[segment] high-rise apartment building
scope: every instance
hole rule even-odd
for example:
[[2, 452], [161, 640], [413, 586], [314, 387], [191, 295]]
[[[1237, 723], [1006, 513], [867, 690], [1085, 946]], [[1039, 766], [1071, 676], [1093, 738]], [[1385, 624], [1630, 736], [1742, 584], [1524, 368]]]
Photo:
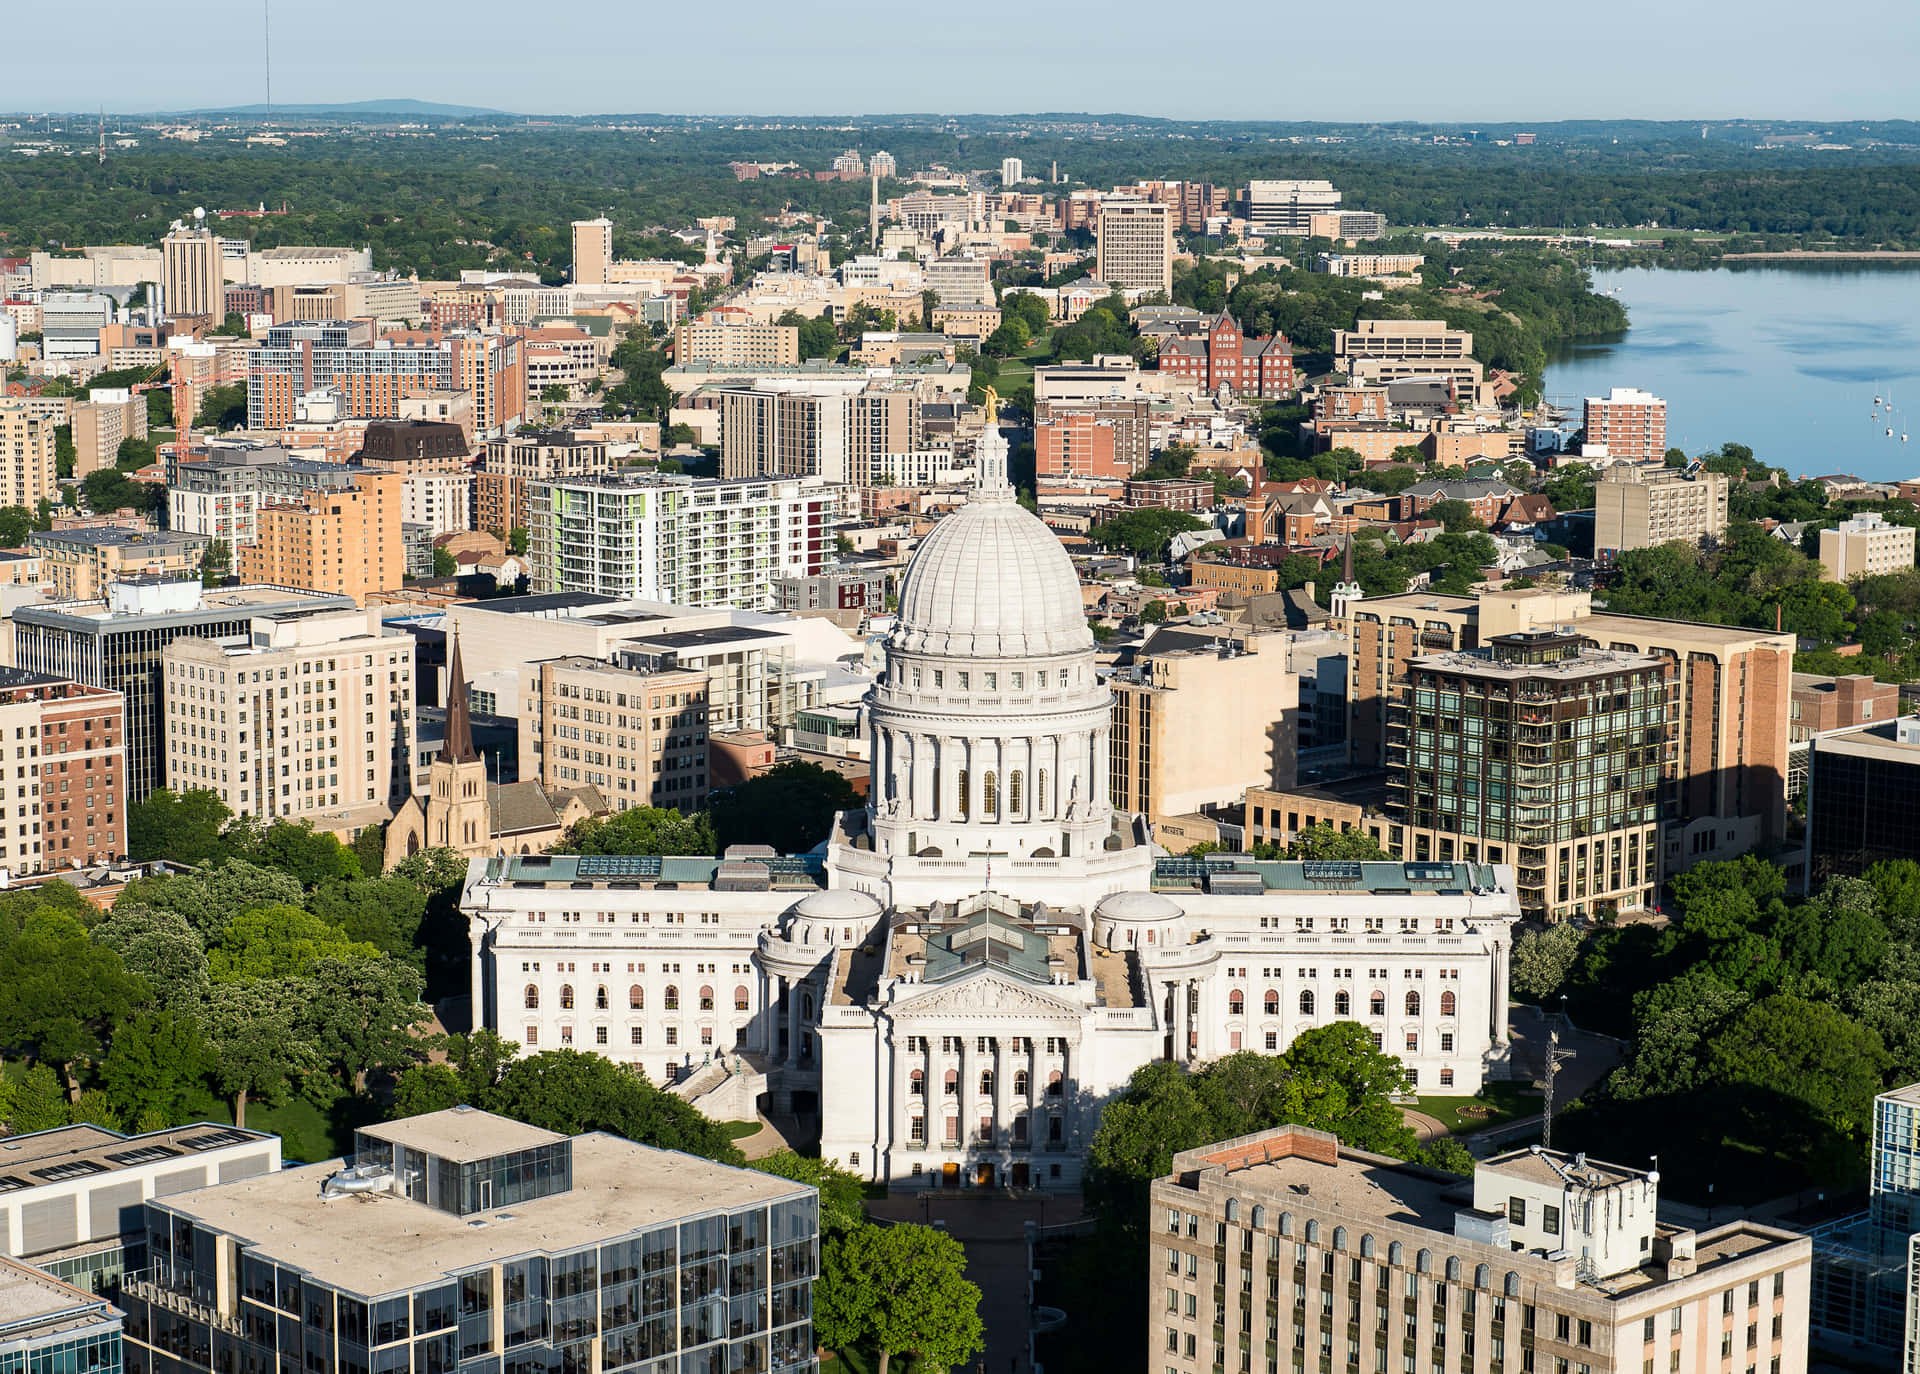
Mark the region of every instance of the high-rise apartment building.
[[528, 664], [521, 674], [520, 769], [552, 791], [592, 785], [617, 811], [639, 806], [674, 808], [688, 814], [704, 805], [709, 785], [707, 698], [709, 685], [707, 672], [691, 670], [636, 671], [580, 655]]
[[1584, 401], [1585, 443], [1593, 445], [1605, 445], [1609, 459], [1639, 464], [1663, 462], [1666, 452], [1666, 401], [1641, 390], [1615, 387], [1604, 397], [1587, 397]]
[[161, 241], [161, 284], [163, 292], [163, 308], [170, 319], [209, 317], [217, 324], [225, 318], [224, 274], [223, 259], [219, 244], [212, 232], [203, 228], [187, 229], [176, 221], [171, 230]]
[[166, 782], [162, 654], [167, 645], [184, 635], [217, 638], [247, 635], [257, 614], [349, 608], [351, 601], [278, 586], [242, 586], [209, 591], [196, 580], [111, 583], [104, 600], [23, 605], [13, 611], [14, 661], [22, 668], [113, 690], [125, 698], [125, 772], [127, 801], [135, 803]]
[[514, 529], [526, 529], [530, 518], [530, 484], [538, 481], [569, 480], [612, 471], [613, 461], [606, 440], [563, 430], [522, 430], [488, 442], [474, 476], [474, 528], [506, 539]]
[[256, 616], [244, 637], [175, 639], [162, 653], [167, 775], [173, 788], [212, 790], [237, 817], [313, 817], [329, 811], [387, 812], [390, 804], [411, 794], [414, 747], [414, 637], [402, 631], [383, 631], [376, 610]]
[[59, 421], [41, 413], [19, 398], [0, 398], [0, 505], [36, 509], [41, 499], [53, 499], [56, 494], [56, 431]]
[[299, 499], [261, 503], [255, 514], [256, 539], [236, 550], [235, 567], [242, 580], [343, 595], [362, 605], [371, 593], [400, 588], [406, 568], [401, 528], [404, 478], [398, 473], [362, 469], [345, 490], [312, 490]]
[[811, 1374], [816, 1367], [811, 1294], [818, 1267], [818, 1196], [812, 1187], [595, 1132], [570, 1137], [463, 1107], [359, 1128], [350, 1157], [168, 1195], [145, 1203], [150, 1268], [122, 1283], [128, 1374], [212, 1374], [243, 1349], [260, 1367], [448, 1373], [505, 1367], [517, 1373], [629, 1369], [639, 1374], [686, 1369], [711, 1374]]
[[75, 449], [74, 475], [83, 478], [93, 471], [116, 466], [120, 444], [127, 439], [146, 439], [148, 432], [148, 412], [146, 396], [133, 394], [129, 389], [100, 388], [93, 391], [88, 400], [74, 405], [71, 418], [72, 439]]
[[1678, 698], [1667, 664], [1654, 656], [1593, 649], [1579, 633], [1537, 630], [1496, 636], [1482, 649], [1418, 655], [1409, 661], [1409, 707], [1404, 720], [1388, 728], [1406, 741], [1389, 767], [1390, 811], [1406, 824], [1405, 853], [1415, 862], [1464, 860], [1515, 864], [1521, 908], [1531, 918], [1553, 920], [1645, 910], [1652, 905], [1659, 879], [1660, 810], [1674, 764], [1667, 747]]
[[1018, 184], [1025, 179], [1022, 159], [1015, 157], [1008, 157], [1002, 159], [1000, 174], [1002, 187], [1010, 187]]
[[1219, 631], [1161, 630], [1108, 680], [1114, 695], [1109, 741], [1111, 802], [1119, 812], [1143, 814], [1152, 822], [1235, 802], [1251, 787], [1290, 787], [1295, 779], [1299, 686], [1280, 636], [1238, 633], [1225, 626]]
[[0, 867], [14, 876], [114, 861], [126, 854], [126, 702], [121, 692], [86, 685], [67, 678], [15, 668], [0, 668], [0, 739], [11, 740], [16, 764], [13, 777], [1, 784]]
[[604, 217], [572, 222], [572, 282], [576, 285], [603, 285], [607, 283], [613, 256], [611, 221]]
[[[1603, 650], [1653, 655], [1671, 664], [1678, 681], [1679, 711], [1669, 748], [1676, 758], [1662, 805], [1662, 877], [1705, 859], [1724, 859], [1782, 839], [1786, 832], [1785, 786], [1793, 636], [1740, 628], [1592, 612], [1588, 593], [1522, 589], [1472, 598], [1424, 593], [1354, 600], [1347, 610], [1352, 637], [1350, 758], [1367, 769], [1405, 767], [1411, 659], [1424, 653], [1479, 648], [1501, 635], [1565, 625]], [[1395, 853], [1409, 853], [1407, 830], [1390, 816], [1381, 840]]]
[[328, 321], [274, 326], [248, 359], [248, 425], [255, 429], [283, 429], [295, 423], [298, 399], [320, 388], [338, 391], [344, 418], [399, 419], [405, 401], [430, 393], [459, 389], [472, 395], [471, 427], [482, 436], [502, 433], [526, 414], [526, 375], [521, 338], [461, 331], [443, 334], [413, 332], [370, 338], [361, 324]]
[[899, 464], [887, 462], [888, 456], [914, 453], [926, 448], [925, 396], [912, 384], [871, 383], [863, 380], [763, 380], [721, 391], [721, 473], [730, 478], [774, 476], [819, 477], [829, 482], [864, 486], [890, 471], [898, 475]]
[[656, 475], [612, 475], [532, 483], [528, 549], [533, 592], [578, 592], [696, 607], [724, 606], [758, 609], [770, 607], [774, 577], [812, 575], [822, 569], [835, 553], [832, 523], [839, 501], [819, 478], [697, 480]]
[[[1728, 524], [1729, 478], [1722, 474], [1701, 471], [1690, 474], [1675, 469], [1614, 465], [1603, 469], [1595, 486], [1594, 544], [1597, 555], [1676, 542], [1695, 544], [1719, 539]], [[1907, 530], [1907, 543], [1911, 548], [1913, 531]]]
[[874, 178], [892, 178], [897, 176], [897, 161], [894, 155], [885, 151], [876, 151], [868, 160], [868, 170]]
[[678, 324], [673, 335], [674, 361], [677, 366], [739, 367], [753, 369], [767, 369], [796, 366], [799, 362], [798, 327], [763, 323], [742, 316], [708, 315]]
[[42, 558], [42, 585], [58, 600], [89, 601], [103, 597], [110, 582], [142, 577], [198, 577], [209, 540], [199, 534], [171, 531], [143, 531], [110, 527], [31, 532], [28, 546]]
[[1916, 530], [1912, 526], [1892, 524], [1877, 512], [1866, 512], [1842, 521], [1837, 527], [1820, 531], [1819, 558], [1830, 580], [1844, 583], [1860, 577], [1912, 570], [1915, 566]]
[[1063, 404], [1038, 402], [1034, 430], [1037, 477], [1047, 478], [1126, 479], [1148, 464], [1149, 402], [1143, 397]]
[[990, 263], [984, 259], [968, 257], [951, 257], [931, 259], [921, 269], [923, 288], [936, 292], [941, 304], [977, 307], [990, 306], [995, 303], [989, 275]]
[[1348, 1147], [1327, 1132], [1286, 1126], [1177, 1153], [1169, 1174], [1150, 1185], [1152, 1248], [1147, 1327], [1148, 1362], [1173, 1374], [1321, 1369], [1398, 1374], [1405, 1369], [1573, 1371], [1608, 1374], [1750, 1368], [1757, 1374], [1806, 1374], [1808, 1359], [1810, 1241], [1791, 1232], [1739, 1218], [1697, 1231], [1657, 1219], [1659, 1174], [1538, 1147], [1496, 1156], [1475, 1165], [1471, 1183]]
[[1249, 182], [1242, 195], [1243, 213], [1249, 224], [1249, 232], [1255, 236], [1274, 235], [1304, 236], [1311, 233], [1313, 216], [1338, 211], [1342, 194], [1325, 180], [1255, 180]]
[[1119, 289], [1152, 292], [1172, 292], [1173, 222], [1169, 206], [1142, 200], [1106, 198], [1100, 202], [1096, 224], [1096, 278]]

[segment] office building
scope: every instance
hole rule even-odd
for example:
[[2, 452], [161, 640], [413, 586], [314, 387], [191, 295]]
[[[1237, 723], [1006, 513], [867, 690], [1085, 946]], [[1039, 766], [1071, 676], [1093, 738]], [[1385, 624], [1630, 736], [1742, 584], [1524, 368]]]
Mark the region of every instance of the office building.
[[1631, 1374], [1747, 1367], [1772, 1374], [1805, 1374], [1808, 1364], [1810, 1242], [1790, 1232], [1741, 1218], [1697, 1231], [1657, 1219], [1659, 1174], [1536, 1147], [1480, 1161], [1470, 1182], [1346, 1147], [1326, 1131], [1286, 1126], [1180, 1152], [1150, 1190], [1152, 1250], [1146, 1339], [1150, 1363], [1177, 1374], [1223, 1369], [1272, 1374], [1315, 1367], [1381, 1374], [1406, 1368]]
[[658, 474], [614, 475], [533, 483], [528, 547], [532, 591], [589, 593], [615, 599], [645, 599], [692, 607], [731, 606], [762, 610], [770, 605], [774, 577], [811, 575], [822, 570], [835, 554], [833, 523], [839, 501], [819, 479], [691, 479]]
[[1000, 175], [1002, 187], [1010, 187], [1018, 184], [1024, 180], [1023, 160], [1014, 156], [1002, 159]]
[[1224, 627], [1169, 626], [1158, 630], [1128, 661], [1124, 658], [1109, 682], [1115, 696], [1109, 740], [1111, 803], [1120, 811], [1144, 815], [1152, 822], [1239, 802], [1248, 787], [1290, 787], [1295, 779], [1300, 682], [1290, 670], [1284, 638]]
[[673, 358], [676, 365], [759, 369], [797, 366], [800, 362], [797, 326], [760, 323], [742, 316], [712, 314], [678, 324], [673, 334]]
[[408, 474], [427, 472], [459, 473], [468, 471], [471, 445], [465, 426], [447, 418], [423, 417], [367, 424], [361, 434], [361, 447], [354, 460], [366, 466], [401, 471]]
[[1119, 291], [1171, 293], [1172, 263], [1174, 252], [1172, 216], [1168, 206], [1147, 201], [1109, 198], [1100, 202], [1096, 224], [1096, 277]]
[[476, 433], [489, 436], [504, 432], [526, 417], [527, 397], [523, 341], [517, 337], [461, 331], [440, 334], [419, 332], [385, 335], [373, 340], [363, 322], [324, 321], [273, 325], [262, 344], [247, 355], [249, 429], [284, 429], [295, 422], [298, 399], [320, 388], [338, 391], [344, 418], [391, 419], [400, 417], [406, 400], [436, 392], [458, 389], [471, 395], [471, 422]]
[[[1422, 653], [1478, 648], [1500, 635], [1567, 625], [1601, 649], [1658, 656], [1674, 665], [1681, 701], [1669, 748], [1672, 762], [1664, 784], [1662, 879], [1703, 859], [1724, 859], [1780, 841], [1786, 834], [1785, 781], [1793, 636], [1740, 628], [1592, 612], [1589, 594], [1537, 588], [1485, 593], [1478, 599], [1426, 593], [1352, 600], [1346, 611], [1352, 638], [1350, 760], [1362, 770], [1404, 766], [1410, 659]], [[1408, 853], [1405, 828], [1389, 817], [1380, 840], [1391, 852]]]
[[916, 384], [849, 378], [791, 380], [760, 379], [750, 385], [726, 387], [720, 391], [721, 474], [728, 478], [777, 477], [818, 477], [830, 483], [865, 486], [890, 473], [903, 481], [897, 457], [929, 448], [925, 421], [928, 398]]
[[66, 601], [89, 601], [101, 598], [110, 582], [140, 578], [197, 578], [209, 540], [194, 533], [138, 530], [114, 526], [30, 532], [27, 547], [41, 559], [41, 584], [53, 598]]
[[1377, 213], [1348, 210], [1328, 212], [1315, 212], [1308, 215], [1308, 232], [1309, 236], [1348, 241], [1363, 241], [1386, 237], [1387, 223], [1385, 216]]
[[1086, 403], [1038, 403], [1034, 431], [1036, 473], [1040, 478], [1109, 480], [1129, 478], [1149, 461], [1149, 402], [1143, 397]]
[[1911, 570], [1915, 567], [1915, 527], [1892, 524], [1876, 511], [1851, 516], [1835, 528], [1821, 530], [1819, 541], [1819, 558], [1829, 580], [1844, 583], [1862, 577]]
[[1321, 273], [1346, 278], [1373, 279], [1408, 278], [1416, 274], [1426, 261], [1425, 256], [1418, 254], [1367, 254], [1319, 253], [1316, 257], [1315, 270]]
[[0, 397], [0, 506], [20, 506], [34, 511], [41, 500], [56, 498], [56, 429], [62, 420], [37, 413], [34, 407], [20, 399]]
[[822, 616], [847, 629], [857, 629], [866, 618], [885, 613], [888, 578], [884, 570], [831, 566], [818, 573], [808, 576], [782, 576], [773, 581], [773, 611], [804, 616]]
[[1807, 789], [1806, 862], [1809, 889], [1816, 889], [1826, 878], [1837, 875], [1859, 877], [1876, 862], [1920, 858], [1920, 717], [1904, 716], [1892, 721], [1819, 736], [1809, 742]]
[[1158, 371], [1190, 380], [1208, 392], [1226, 386], [1237, 396], [1252, 396], [1264, 399], [1284, 399], [1294, 394], [1293, 349], [1284, 336], [1248, 337], [1230, 313], [1224, 311], [1206, 321], [1203, 333], [1168, 338], [1160, 348]]
[[639, 806], [677, 809], [686, 814], [704, 807], [709, 784], [707, 705], [708, 674], [687, 669], [643, 673], [580, 656], [529, 663], [522, 673], [519, 758], [521, 772], [551, 790], [594, 786], [616, 812]]
[[1603, 445], [1610, 461], [1636, 464], [1658, 464], [1664, 461], [1666, 453], [1666, 401], [1641, 390], [1615, 387], [1604, 397], [1587, 397], [1584, 401], [1585, 442], [1590, 445]]
[[[1621, 464], [1603, 468], [1595, 485], [1594, 547], [1597, 556], [1674, 542], [1697, 545], [1719, 539], [1728, 524], [1729, 479], [1725, 475], [1702, 471], [1690, 473], [1662, 467], [1642, 468]], [[1908, 529], [1906, 542], [1911, 549], [1913, 532]]]
[[168, 319], [176, 320], [204, 317], [219, 325], [225, 319], [224, 265], [219, 245], [212, 232], [203, 228], [186, 229], [177, 221], [161, 242], [161, 268], [162, 304]]
[[145, 1204], [151, 1267], [122, 1285], [128, 1374], [213, 1374], [230, 1354], [272, 1368], [418, 1370], [431, 1374], [507, 1366], [519, 1374], [537, 1370], [809, 1374], [816, 1367], [810, 1290], [819, 1266], [816, 1190], [770, 1175], [592, 1132], [571, 1138], [465, 1107], [359, 1128], [351, 1157], [166, 1196]]
[[1249, 182], [1242, 195], [1242, 207], [1250, 236], [1277, 235], [1304, 236], [1312, 232], [1313, 216], [1338, 211], [1342, 193], [1325, 180], [1255, 180]]
[[59, 1280], [30, 1265], [0, 1257], [0, 1370], [13, 1374], [122, 1374], [122, 1315], [106, 1299]]
[[580, 432], [523, 430], [488, 442], [474, 476], [474, 528], [506, 539], [514, 529], [525, 529], [529, 524], [531, 483], [580, 478], [612, 471], [614, 465], [607, 442]]
[[48, 674], [0, 667], [0, 737], [14, 741], [16, 764], [9, 800], [7, 785], [0, 784], [0, 800], [10, 801], [0, 822], [0, 869], [14, 876], [114, 861], [126, 854], [125, 700], [120, 693]]
[[166, 783], [162, 651], [181, 636], [224, 637], [247, 634], [255, 615], [350, 606], [349, 600], [278, 586], [243, 586], [216, 590], [202, 589], [197, 580], [110, 583], [104, 600], [23, 605], [13, 610], [14, 662], [21, 668], [116, 691], [125, 698], [125, 792], [129, 805]]
[[1679, 704], [1663, 661], [1650, 655], [1593, 649], [1578, 633], [1538, 630], [1493, 637], [1485, 648], [1413, 656], [1409, 663], [1410, 711], [1402, 728], [1407, 747], [1389, 751], [1390, 813], [1405, 821], [1407, 854], [1416, 862], [1454, 858], [1516, 865], [1521, 908], [1531, 918], [1550, 920], [1639, 912], [1653, 906], [1659, 878], [1660, 812], [1671, 725]]
[[298, 499], [264, 502], [255, 511], [256, 539], [235, 551], [235, 568], [242, 581], [303, 588], [345, 596], [362, 605], [370, 594], [401, 587], [405, 565], [401, 531], [404, 478], [396, 473], [361, 469], [346, 489], [311, 490]]
[[97, 388], [87, 399], [74, 405], [71, 418], [72, 440], [75, 447], [74, 476], [83, 478], [93, 471], [115, 467], [121, 443], [127, 439], [145, 439], [148, 434], [148, 409], [146, 397], [126, 389]]
[[433, 536], [470, 530], [474, 528], [472, 515], [475, 477], [469, 472], [423, 472], [404, 476], [402, 487], [402, 522], [427, 527]]
[[1899, 684], [1879, 682], [1866, 674], [1831, 676], [1795, 672], [1791, 676], [1787, 792], [1789, 803], [1797, 801], [1805, 791], [1813, 738], [1834, 731], [1890, 722], [1901, 713]]
[[1440, 363], [1470, 358], [1473, 347], [1473, 335], [1467, 331], [1450, 329], [1441, 321], [1416, 321], [1385, 319], [1360, 319], [1353, 330], [1333, 330], [1333, 344], [1336, 370], [1351, 372], [1350, 364], [1358, 360], [1377, 359], [1412, 365]]
[[236, 817], [302, 819], [345, 809], [385, 821], [391, 803], [411, 793], [414, 744], [414, 637], [400, 630], [383, 631], [376, 610], [255, 616], [243, 636], [176, 639], [162, 651], [166, 770], [171, 786], [213, 791]]
[[[1076, 1188], [1099, 1104], [1147, 1062], [1199, 1063], [1241, 1049], [1283, 1050], [1304, 1027], [1370, 1015], [1380, 1032], [1420, 1037], [1407, 1062], [1415, 1081], [1471, 1092], [1507, 1058], [1503, 971], [1515, 903], [1510, 868], [1350, 863], [1330, 866], [1168, 858], [1152, 846], [1143, 820], [1110, 802], [1112, 695], [1096, 672], [1077, 575], [1055, 535], [1014, 501], [997, 428], [982, 437], [980, 489], [920, 542], [902, 585], [884, 676], [864, 698], [873, 780], [867, 807], [838, 815], [821, 853], [785, 857], [742, 848], [721, 859], [602, 860], [596, 856], [502, 855], [471, 861], [460, 905], [470, 919], [475, 1020], [522, 1044], [588, 1044], [661, 1080], [698, 1066], [708, 1046], [740, 1045], [765, 1066], [767, 1094], [821, 1119], [821, 1156], [868, 1178], [910, 1185]], [[1380, 936], [1375, 967], [1329, 964], [1326, 937]], [[613, 917], [579, 927], [553, 914], [585, 907]], [[559, 969], [558, 962], [618, 971], [601, 979]]]
[[923, 289], [935, 291], [941, 304], [975, 308], [995, 305], [995, 301], [990, 279], [990, 264], [987, 260], [968, 257], [952, 257], [929, 260], [921, 270]]
[[576, 285], [605, 285], [609, 279], [609, 270], [613, 261], [612, 222], [604, 216], [590, 220], [572, 222], [572, 265], [571, 280]]
[[102, 331], [114, 322], [114, 305], [111, 297], [90, 292], [48, 292], [42, 296], [40, 304], [40, 326], [42, 355], [49, 360], [97, 357], [101, 352]]
[[280, 1169], [280, 1139], [248, 1129], [197, 1123], [130, 1136], [94, 1124], [76, 1124], [7, 1138], [7, 1206], [0, 1209], [0, 1254], [28, 1262], [48, 1274], [91, 1292], [111, 1292], [123, 1274], [147, 1267], [143, 1202], [149, 1198]]
[[1920, 1177], [1915, 1172], [1916, 1144], [1920, 1142], [1920, 1083], [1879, 1094], [1873, 1104], [1867, 1208], [1814, 1227], [1808, 1234], [1813, 1243], [1811, 1326], [1824, 1345], [1847, 1347], [1864, 1361], [1905, 1371], [1913, 1368], [1916, 1312], [1913, 1284], [1916, 1231], [1920, 1231]]

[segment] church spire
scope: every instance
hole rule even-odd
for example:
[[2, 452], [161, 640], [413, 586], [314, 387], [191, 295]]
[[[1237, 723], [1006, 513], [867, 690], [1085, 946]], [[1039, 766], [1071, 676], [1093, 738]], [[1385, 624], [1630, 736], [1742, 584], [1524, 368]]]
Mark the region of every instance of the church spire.
[[456, 764], [479, 761], [472, 738], [467, 685], [461, 661], [457, 630], [451, 643], [448, 677], [448, 690], [445, 735], [442, 747], [437, 756], [437, 761]]

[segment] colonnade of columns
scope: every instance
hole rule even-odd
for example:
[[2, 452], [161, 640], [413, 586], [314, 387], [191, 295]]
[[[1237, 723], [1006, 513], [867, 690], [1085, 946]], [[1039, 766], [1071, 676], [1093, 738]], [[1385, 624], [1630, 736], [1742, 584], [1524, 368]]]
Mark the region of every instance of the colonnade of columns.
[[904, 818], [921, 821], [1026, 822], [1059, 819], [1076, 799], [1082, 811], [1095, 799], [1107, 797], [1110, 766], [1103, 732], [1089, 729], [1047, 735], [971, 737], [934, 734], [875, 727], [873, 744], [878, 770], [886, 790], [879, 803], [897, 802]]
[[[908, 1051], [906, 1037], [897, 1037], [892, 1057], [896, 1079], [892, 1100], [892, 1148], [934, 1154], [956, 1151], [971, 1161], [995, 1162], [1004, 1171], [1020, 1156], [1071, 1152], [1079, 1137], [1079, 1125], [1073, 1088], [1080, 1050], [1078, 1037], [987, 1037], [987, 1050], [980, 1050], [981, 1035], [922, 1036], [924, 1047]], [[1015, 1120], [1024, 1111], [1028, 1135], [1024, 1142], [1015, 1139]], [[1016, 1094], [1015, 1077], [1023, 1068], [1029, 1077], [1025, 1094]], [[1052, 1141], [1048, 1121], [1055, 1114], [1061, 1119], [1060, 1139]], [[982, 1072], [992, 1071], [991, 1093], [981, 1093], [979, 1079]], [[1048, 1094], [1053, 1072], [1060, 1073], [1060, 1094]], [[946, 1073], [955, 1073], [955, 1094], [946, 1094]], [[913, 1138], [914, 1117], [923, 1120], [921, 1139]], [[957, 1134], [950, 1139], [945, 1125], [950, 1118], [956, 1122]], [[979, 1126], [983, 1114], [991, 1118], [984, 1137]], [[941, 1156], [932, 1167], [935, 1172], [951, 1158]], [[919, 1092], [914, 1092], [914, 1071], [920, 1071]], [[941, 1047], [949, 1038], [956, 1043], [950, 1053]], [[1013, 1049], [1014, 1041], [1024, 1041], [1024, 1048]], [[983, 1096], [992, 1105], [983, 1113]], [[1043, 1052], [1051, 1038], [1055, 1050]]]

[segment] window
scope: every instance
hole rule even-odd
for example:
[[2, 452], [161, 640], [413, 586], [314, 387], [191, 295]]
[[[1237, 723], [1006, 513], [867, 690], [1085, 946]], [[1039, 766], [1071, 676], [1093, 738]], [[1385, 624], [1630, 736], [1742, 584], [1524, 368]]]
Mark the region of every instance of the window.
[[1406, 995], [1405, 999], [1406, 1015], [1411, 1016], [1418, 1016], [1420, 1012], [1420, 994], [1416, 991], [1409, 991]]
[[562, 1009], [572, 1010], [574, 1003], [574, 996], [572, 986], [568, 984], [562, 986], [560, 993], [560, 1004]]
[[638, 984], [629, 986], [629, 1004], [630, 1010], [643, 1010], [645, 1003], [644, 989]]
[[734, 991], [734, 1010], [739, 1011], [748, 1011], [750, 1001], [748, 988], [744, 985], [738, 985]]
[[1348, 1017], [1351, 1013], [1351, 999], [1349, 993], [1343, 990], [1335, 992], [1334, 1001], [1334, 1014], [1338, 1017]]
[[916, 1068], [909, 1075], [909, 1091], [912, 1096], [925, 1096], [925, 1080], [923, 1071]]
[[1302, 1015], [1313, 1015], [1315, 1007], [1314, 993], [1310, 990], [1301, 990], [1298, 999], [1299, 1010]]
[[1369, 1003], [1370, 1014], [1374, 1016], [1386, 1016], [1386, 995], [1382, 992], [1376, 991], [1370, 994]]
[[596, 1010], [609, 1010], [609, 995], [606, 987], [602, 985], [596, 988], [595, 1005]]
[[704, 1011], [710, 1011], [714, 1010], [715, 996], [712, 986], [703, 985], [699, 990], [699, 1010]]
[[539, 992], [537, 986], [528, 984], [524, 992], [524, 1005], [526, 1009], [539, 1009]]
[[1277, 991], [1268, 991], [1264, 997], [1264, 1006], [1265, 1014], [1269, 1016], [1279, 1015], [1279, 995]]
[[1542, 1229], [1548, 1234], [1557, 1236], [1560, 1232], [1560, 1209], [1554, 1205], [1542, 1204]]
[[1450, 1017], [1456, 1015], [1456, 994], [1451, 991], [1443, 991], [1440, 996], [1439, 1015]]
[[677, 1011], [679, 1007], [679, 995], [676, 985], [669, 985], [665, 990], [663, 1002], [664, 1008], [669, 1011]]
[[1228, 1011], [1230, 1016], [1240, 1016], [1244, 1014], [1244, 995], [1241, 990], [1235, 989], [1230, 991], [1228, 1001]]

